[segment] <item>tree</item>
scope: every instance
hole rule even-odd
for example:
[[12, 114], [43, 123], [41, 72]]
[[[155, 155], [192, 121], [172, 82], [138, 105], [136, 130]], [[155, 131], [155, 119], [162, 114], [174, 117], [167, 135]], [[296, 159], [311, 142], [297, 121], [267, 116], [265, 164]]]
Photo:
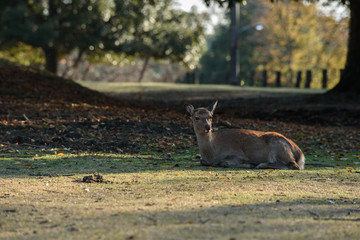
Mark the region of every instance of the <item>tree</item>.
[[359, 46], [360, 38], [360, 1], [356, 0], [341, 0], [341, 2], [349, 7], [350, 11], [350, 20], [349, 27], [350, 31], [349, 35], [347, 59], [345, 67], [344, 73], [339, 83], [333, 90], [335, 92], [349, 92], [360, 93], [360, 44]]
[[[335, 19], [333, 16], [322, 13], [315, 4], [304, 4], [292, 2], [278, 2], [274, 4], [263, 2], [267, 9], [262, 15], [260, 21], [264, 22], [264, 29], [262, 33], [262, 44], [255, 50], [258, 52], [256, 57], [260, 65], [260, 69], [276, 70], [285, 73], [283, 79], [288, 80], [288, 85], [293, 86], [294, 71], [300, 71], [309, 69], [314, 71], [314, 79], [312, 86], [321, 87], [321, 75], [322, 69], [332, 69], [339, 73], [339, 67], [345, 64], [346, 56], [347, 26], [348, 18], [346, 17]], [[340, 80], [333, 77], [329, 79], [329, 86], [334, 86]]]
[[201, 77], [201, 83], [221, 83], [226, 84], [228, 81], [230, 69], [229, 58], [229, 43], [230, 39], [229, 30], [229, 24], [224, 25], [220, 24], [221, 25], [216, 26], [214, 35], [208, 39], [208, 48], [200, 60], [200, 69], [199, 74]]
[[[348, 7], [350, 11], [350, 17], [349, 30], [350, 28], [348, 43], [348, 52], [346, 58], [346, 62], [343, 76], [338, 84], [333, 90], [333, 92], [350, 92], [359, 93], [360, 91], [360, 52], [360, 45], [358, 44], [360, 41], [360, 0], [326, 0], [329, 2], [337, 2], [342, 4]], [[208, 4], [213, 1], [214, 2], [218, 2], [222, 7], [226, 1], [229, 7], [232, 7], [235, 2], [243, 3], [243, 0], [204, 0], [204, 2]], [[273, 2], [277, 0], [269, 0]], [[319, 0], [311, 0], [315, 2]], [[299, 0], [292, 0], [295, 1], [301, 1]]]
[[32, 47], [31, 45], [24, 44], [21, 42], [17, 42], [19, 43], [15, 45], [13, 44], [4, 44], [3, 47], [4, 49], [0, 51], [0, 61], [3, 59], [11, 62], [16, 63], [23, 65], [38, 67], [45, 63], [45, 61], [42, 55], [42, 53], [40, 49]]
[[91, 47], [97, 47], [101, 37], [102, 30], [106, 21], [105, 17], [102, 14], [103, 7], [108, 0], [94, 1], [86, 1], [82, 0], [76, 1], [50, 0], [44, 1], [30, 1], [16, 0], [12, 1], [0, 1], [0, 44], [23, 42], [32, 46], [40, 48], [43, 50], [46, 60], [46, 70], [56, 73], [57, 69], [57, 62], [59, 55], [68, 53], [77, 47], [83, 50]]
[[[203, 28], [200, 15], [195, 12], [187, 13], [172, 9], [172, 1], [164, 0], [136, 0], [132, 1], [116, 0], [105, 0], [91, 1], [79, 0], [75, 1], [63, 0], [50, 0], [34, 1], [14, 0], [14, 1], [0, 1], [0, 49], [11, 44], [15, 46], [20, 42], [42, 49], [45, 56], [47, 70], [56, 73], [59, 57], [70, 53], [76, 50], [78, 55], [75, 61], [75, 67], [84, 56], [105, 55], [113, 54], [124, 55], [124, 54], [144, 58], [146, 64], [151, 56], [157, 59], [168, 59], [172, 61], [181, 61], [193, 69], [200, 55], [203, 38]], [[146, 68], [145, 64], [141, 76]]]
[[135, 56], [144, 59], [143, 63], [143, 67], [139, 75], [138, 82], [141, 82], [150, 58], [157, 60], [167, 60], [184, 63], [189, 69], [194, 69], [200, 57], [204, 43], [204, 29], [201, 16], [195, 11], [188, 13], [173, 8], [172, 1], [162, 0], [158, 0], [155, 5], [148, 5], [143, 8], [144, 19], [135, 26], [133, 33], [126, 38], [115, 38], [106, 45], [106, 49], [119, 53], [124, 53], [128, 55]]
[[[230, 15], [228, 12], [226, 15], [227, 22], [223, 24], [220, 24], [215, 28], [214, 35], [208, 39], [208, 48], [204, 55], [201, 57], [200, 62], [201, 67], [199, 73], [202, 77], [204, 83], [221, 83], [225, 84], [229, 82], [230, 72], [230, 61], [229, 63], [230, 55], [229, 51], [230, 49]], [[249, 71], [242, 71], [245, 70], [249, 70], [253, 68], [253, 62], [251, 61], [254, 57], [255, 49], [259, 42], [256, 31], [251, 28], [247, 31], [243, 31], [239, 36], [238, 43], [240, 50], [238, 54], [238, 63], [241, 67], [241, 78], [247, 77]], [[258, 6], [259, 1], [255, 1], [253, 0], [245, 6], [240, 8], [240, 22], [238, 29], [246, 28], [250, 25], [254, 23], [254, 21], [262, 10]]]

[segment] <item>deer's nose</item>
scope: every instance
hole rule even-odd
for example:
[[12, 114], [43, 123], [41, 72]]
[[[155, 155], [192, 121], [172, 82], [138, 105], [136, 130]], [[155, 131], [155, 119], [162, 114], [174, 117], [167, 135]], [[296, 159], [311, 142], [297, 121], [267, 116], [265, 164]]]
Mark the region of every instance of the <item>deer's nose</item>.
[[210, 130], [210, 126], [207, 124], [206, 123], [205, 128], [208, 132]]

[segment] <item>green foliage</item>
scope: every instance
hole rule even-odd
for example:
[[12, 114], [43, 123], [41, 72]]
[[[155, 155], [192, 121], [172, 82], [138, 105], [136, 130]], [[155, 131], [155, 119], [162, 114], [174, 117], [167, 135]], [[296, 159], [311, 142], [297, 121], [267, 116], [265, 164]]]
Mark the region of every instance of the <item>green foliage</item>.
[[[229, 79], [230, 65], [230, 18], [229, 14], [225, 14], [228, 20], [226, 24], [217, 26], [215, 33], [208, 41], [208, 50], [202, 57], [200, 61], [201, 65], [200, 74], [204, 80], [203, 83], [227, 83]], [[259, 45], [258, 34], [253, 28], [248, 31], [242, 31], [239, 35], [239, 54], [238, 58], [242, 73], [242, 77], [246, 76], [245, 70], [250, 71], [253, 67], [253, 63], [250, 61], [256, 53], [255, 48]], [[240, 24], [238, 28], [239, 32], [242, 27], [252, 24], [261, 10], [262, 10], [262, 6], [256, 1], [250, 1], [247, 5], [240, 8]]]
[[97, 46], [101, 38], [101, 35], [105, 22], [100, 10], [104, 10], [105, 3], [109, 0], [95, 1], [59, 1], [2, 1], [0, 4], [0, 12], [1, 16], [0, 23], [0, 43], [12, 43], [23, 42], [34, 47], [39, 47], [44, 51], [47, 63], [53, 62], [53, 66], [47, 65], [51, 71], [56, 71], [57, 55], [66, 54], [77, 48], [84, 50], [91, 46]]
[[[266, 69], [276, 71], [282, 71], [291, 85], [294, 80], [294, 71], [304, 71], [308, 69], [313, 70], [315, 75], [313, 87], [321, 87], [321, 70], [324, 69], [339, 71], [345, 64], [347, 36], [347, 18], [336, 20], [331, 16], [327, 16], [320, 12], [314, 4], [290, 3], [279, 2], [274, 4], [267, 4], [268, 10], [260, 20], [266, 24], [263, 33], [263, 44], [256, 49], [259, 53], [256, 60], [259, 65], [259, 69]], [[330, 79], [330, 85], [334, 86], [339, 78], [338, 76]]]
[[3, 49], [0, 53], [0, 59], [4, 59], [11, 62], [16, 63], [27, 66], [37, 64], [44, 64], [45, 60], [40, 49], [32, 47], [31, 45], [27, 45], [20, 42], [16, 45], [6, 44]]
[[[330, 69], [330, 87], [334, 86], [339, 78], [339, 69], [345, 64], [347, 35], [347, 18], [339, 19], [325, 15], [313, 4], [291, 3], [278, 2], [273, 4], [261, 1], [252, 1], [240, 8], [239, 45], [239, 60], [242, 80], [248, 80], [251, 69], [259, 71], [266, 69], [272, 71], [283, 71], [283, 83], [293, 86], [296, 71], [303, 71], [310, 69], [314, 71], [314, 78], [312, 87], [321, 87], [321, 69]], [[210, 41], [208, 50], [201, 59], [201, 72], [206, 82], [219, 83], [226, 83], [229, 71], [230, 31], [229, 24], [216, 28], [216, 33]], [[264, 31], [256, 31], [252, 29], [245, 31], [241, 31], [242, 26], [247, 26], [258, 22], [264, 22]], [[275, 81], [271, 73], [269, 81]]]
[[227, 83], [228, 74], [230, 70], [230, 66], [229, 61], [230, 60], [229, 47], [230, 38], [229, 31], [229, 25], [219, 25], [215, 30], [215, 34], [208, 41], [208, 49], [201, 58], [200, 61], [201, 66], [200, 70], [200, 74], [202, 81], [201, 83]]
[[204, 42], [204, 29], [201, 16], [195, 12], [187, 13], [179, 10], [175, 10], [171, 1], [158, 0], [155, 5], [146, 5], [142, 10], [142, 18], [127, 35], [121, 36], [116, 36], [108, 41], [106, 48], [118, 52], [124, 53], [128, 55], [134, 55], [143, 58], [167, 59], [173, 61], [182, 61], [188, 68], [195, 68], [203, 48]]
[[75, 47], [82, 47], [85, 45], [96, 42], [94, 38], [89, 38], [90, 36], [94, 37], [95, 33], [99, 34], [101, 29], [102, 17], [99, 10], [99, 4], [92, 1], [89, 4], [88, 1], [52, 1], [48, 3], [41, 1], [32, 1], [27, 3], [23, 1], [12, 1], [10, 2], [2, 2], [0, 6], [2, 18], [0, 24], [1, 30], [0, 40], [8, 42], [17, 41], [24, 42], [33, 46], [43, 48], [55, 46], [59, 48], [63, 54], [69, 52]]
[[[68, 54], [77, 48], [80, 55], [87, 53], [92, 60], [102, 59], [106, 56], [117, 54], [145, 57], [153, 57], [157, 59], [169, 59], [173, 61], [183, 61], [189, 68], [194, 68], [199, 58], [204, 40], [203, 35], [203, 28], [199, 14], [195, 13], [186, 13], [172, 9], [172, 1], [159, 0], [143, 1], [138, 0], [134, 1], [112, 0], [87, 1], [83, 0], [73, 1], [57, 0], [51, 1], [0, 1], [0, 50], [5, 50], [5, 44], [16, 44], [20, 42], [42, 49], [46, 58], [47, 63], [53, 62], [53, 66], [47, 70], [56, 71], [56, 64], [58, 56]], [[116, 55], [111, 57], [117, 59]]]

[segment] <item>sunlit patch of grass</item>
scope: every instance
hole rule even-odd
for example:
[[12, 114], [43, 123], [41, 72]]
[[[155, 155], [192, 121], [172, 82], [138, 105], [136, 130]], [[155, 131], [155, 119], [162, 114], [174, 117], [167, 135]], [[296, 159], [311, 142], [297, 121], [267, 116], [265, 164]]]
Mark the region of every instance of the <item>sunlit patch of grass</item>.
[[[353, 239], [360, 234], [357, 221], [360, 217], [358, 209], [360, 202], [360, 180], [359, 167], [354, 165], [353, 169], [346, 169], [347, 165], [336, 166], [337, 161], [324, 154], [311, 154], [308, 158], [308, 163], [316, 163], [318, 159], [333, 167], [318, 167], [310, 165], [304, 171], [282, 170], [265, 170], [210, 168], [201, 166], [194, 157], [196, 149], [178, 149], [167, 153], [158, 151], [148, 152], [144, 150], [139, 154], [81, 153], [71, 153], [58, 149], [44, 151], [24, 150], [9, 153], [1, 151], [0, 172], [0, 214], [1, 224], [0, 238], [44, 239], [55, 238], [84, 238], [185, 239], [226, 239], [244, 237], [251, 239], [323, 239], [323, 235], [330, 239]], [[95, 172], [101, 174], [106, 181], [102, 183], [82, 183], [83, 177]], [[349, 153], [343, 157], [349, 157], [346, 161], [356, 161], [358, 153]]]
[[307, 155], [307, 163], [310, 168], [323, 167], [339, 169], [345, 169], [350, 171], [356, 168], [360, 168], [360, 152], [338, 152], [329, 150], [317, 149], [313, 149], [313, 151], [309, 152]]
[[140, 93], [163, 92], [169, 91], [184, 92], [194, 91], [205, 92], [221, 92], [225, 91], [229, 93], [239, 91], [271, 92], [281, 92], [304, 93], [324, 93], [325, 91], [321, 89], [309, 89], [287, 88], [271, 88], [249, 87], [245, 87], [226, 85], [218, 85], [206, 84], [202, 85], [196, 84], [184, 84], [170, 83], [148, 82], [140, 83], [124, 82], [105, 82], [83, 81], [79, 81], [78, 83], [88, 88], [102, 92], [127, 93]]

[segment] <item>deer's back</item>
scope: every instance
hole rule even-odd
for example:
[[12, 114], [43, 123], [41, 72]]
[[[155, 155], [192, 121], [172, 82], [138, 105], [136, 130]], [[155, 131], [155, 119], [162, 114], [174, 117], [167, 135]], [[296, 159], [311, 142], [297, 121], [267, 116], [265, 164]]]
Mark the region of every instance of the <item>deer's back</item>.
[[282, 135], [278, 133], [274, 132], [264, 132], [251, 130], [237, 129], [223, 129], [218, 131], [213, 132], [213, 143], [219, 146], [224, 149], [230, 149], [228, 148], [236, 149], [240, 148], [244, 151], [250, 151], [255, 150], [259, 151], [261, 149], [266, 151], [270, 148], [270, 144], [282, 141], [286, 142], [291, 146], [293, 142]]

